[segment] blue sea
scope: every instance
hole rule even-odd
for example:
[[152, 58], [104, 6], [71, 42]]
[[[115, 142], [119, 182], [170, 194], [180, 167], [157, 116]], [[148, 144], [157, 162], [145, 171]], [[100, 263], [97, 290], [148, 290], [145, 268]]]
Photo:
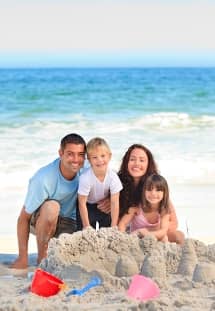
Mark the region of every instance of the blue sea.
[[[215, 167], [215, 145], [214, 141], [215, 125], [215, 68], [79, 68], [45, 69], [0, 69], [0, 194], [1, 208], [0, 235], [16, 233], [16, 220], [24, 199], [29, 178], [40, 167], [55, 159], [58, 155], [59, 142], [62, 137], [71, 132], [76, 132], [80, 134], [87, 140], [95, 136], [100, 136], [106, 139], [112, 149], [113, 157], [111, 165], [117, 171], [122, 157], [129, 146], [134, 143], [142, 143], [152, 150], [162, 175], [166, 177], [169, 183], [172, 200], [181, 218], [182, 227], [188, 226], [192, 228], [191, 216], [203, 207], [209, 209], [207, 217], [211, 219], [210, 213], [215, 209], [214, 203]], [[198, 234], [199, 227], [192, 226], [194, 234]], [[208, 235], [214, 233], [212, 228]]]

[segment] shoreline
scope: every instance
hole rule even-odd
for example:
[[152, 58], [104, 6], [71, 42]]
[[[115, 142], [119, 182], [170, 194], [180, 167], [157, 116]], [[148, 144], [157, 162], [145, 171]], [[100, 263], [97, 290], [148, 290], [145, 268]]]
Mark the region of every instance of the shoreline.
[[[12, 235], [0, 235], [0, 254], [18, 254], [18, 246], [17, 237]], [[31, 253], [35, 253], [37, 252], [37, 248], [35, 236], [33, 236], [31, 235], [29, 239], [29, 244], [28, 248], [29, 254]]]

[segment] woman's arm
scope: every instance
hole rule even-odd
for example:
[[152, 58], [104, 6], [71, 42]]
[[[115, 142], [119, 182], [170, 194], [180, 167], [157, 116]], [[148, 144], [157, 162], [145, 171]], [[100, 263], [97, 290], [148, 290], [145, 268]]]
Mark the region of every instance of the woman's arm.
[[135, 207], [130, 207], [128, 211], [128, 213], [124, 214], [120, 220], [118, 226], [119, 231], [125, 232], [128, 225], [131, 221], [135, 215], [137, 211], [137, 208]]
[[110, 197], [106, 197], [108, 198], [103, 199], [98, 202], [97, 203], [97, 207], [100, 211], [105, 213], [108, 214], [112, 211], [111, 210]]

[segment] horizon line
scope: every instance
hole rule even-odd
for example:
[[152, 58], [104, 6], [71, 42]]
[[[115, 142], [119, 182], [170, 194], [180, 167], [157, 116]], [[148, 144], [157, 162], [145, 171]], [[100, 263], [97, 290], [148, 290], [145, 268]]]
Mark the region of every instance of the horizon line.
[[0, 70], [21, 69], [199, 69], [214, 69], [215, 65], [115, 65], [76, 65], [78, 66], [70, 65], [66, 65], [68, 66], [62, 65], [39, 65], [41, 66], [34, 65], [18, 66], [20, 65], [14, 66], [16, 65], [10, 66], [1, 66], [0, 64]]

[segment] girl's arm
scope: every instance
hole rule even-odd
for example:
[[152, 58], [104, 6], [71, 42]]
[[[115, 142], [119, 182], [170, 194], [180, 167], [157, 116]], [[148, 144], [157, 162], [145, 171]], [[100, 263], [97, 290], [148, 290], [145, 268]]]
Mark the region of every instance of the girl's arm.
[[128, 211], [128, 213], [124, 214], [120, 220], [118, 225], [118, 229], [123, 232], [125, 232], [128, 225], [131, 221], [135, 215], [137, 211], [137, 208], [135, 207], [130, 207]]
[[110, 199], [111, 207], [111, 226], [114, 227], [112, 226], [117, 226], [118, 222], [119, 214], [119, 191], [118, 193], [112, 194]]
[[78, 194], [79, 209], [82, 222], [83, 228], [88, 227], [86, 226], [90, 226], [88, 214], [87, 205], [86, 206], [87, 200], [87, 196], [82, 195]]
[[177, 229], [178, 225], [178, 221], [176, 213], [174, 206], [170, 200], [169, 203], [170, 216], [169, 227], [169, 231], [175, 231]]
[[160, 228], [159, 229], [151, 230], [146, 229], [146, 228], [140, 229], [139, 228], [138, 233], [143, 237], [147, 235], [152, 235], [156, 237], [158, 241], [159, 240], [163, 240], [167, 234], [168, 228], [169, 228], [169, 224], [170, 214], [166, 214], [162, 216], [161, 215], [161, 219]]

